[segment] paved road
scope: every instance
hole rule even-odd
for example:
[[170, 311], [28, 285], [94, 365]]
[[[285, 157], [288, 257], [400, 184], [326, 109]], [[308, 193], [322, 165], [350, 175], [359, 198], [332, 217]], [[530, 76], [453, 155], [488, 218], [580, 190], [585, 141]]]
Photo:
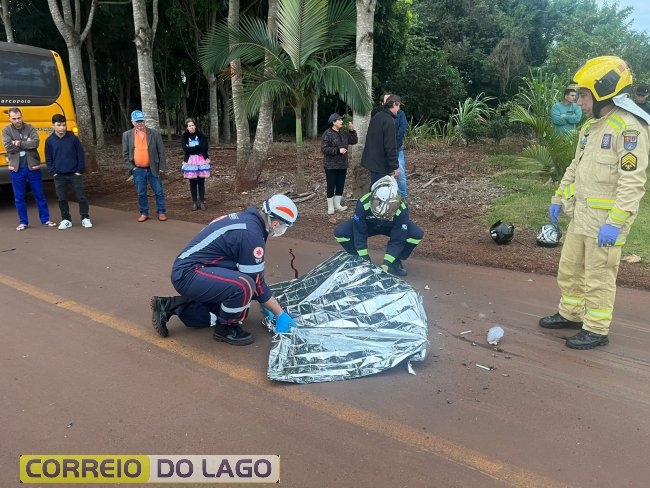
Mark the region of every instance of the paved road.
[[[287, 487], [645, 487], [650, 477], [650, 331], [647, 314], [650, 292], [620, 289], [610, 346], [593, 351], [571, 351], [564, 346], [565, 331], [543, 331], [536, 325], [539, 317], [555, 311], [558, 294], [553, 277], [411, 259], [408, 281], [421, 290], [430, 323], [430, 352], [424, 363], [415, 363], [416, 377], [400, 367], [383, 374], [345, 382], [299, 385], [272, 383], [265, 376], [271, 337], [256, 323], [259, 313], [253, 313], [248, 323], [257, 340], [252, 346], [239, 348], [212, 341], [209, 330], [186, 329], [174, 317], [167, 340], [156, 335], [150, 325], [149, 296], [173, 292], [168, 279], [171, 260], [200, 226], [179, 221], [136, 223], [134, 215], [93, 207], [94, 229], [73, 228], [63, 231], [37, 226], [18, 233], [12, 204], [0, 204], [0, 363], [2, 370], [0, 378], [0, 487], [18, 486], [18, 455], [27, 453], [66, 454], [281, 454], [281, 482]], [[268, 282], [293, 278], [288, 247], [296, 253], [296, 265], [301, 275], [339, 249], [332, 245], [317, 246], [286, 237], [269, 242]], [[499, 351], [485, 344], [485, 332], [496, 323], [506, 330]]]

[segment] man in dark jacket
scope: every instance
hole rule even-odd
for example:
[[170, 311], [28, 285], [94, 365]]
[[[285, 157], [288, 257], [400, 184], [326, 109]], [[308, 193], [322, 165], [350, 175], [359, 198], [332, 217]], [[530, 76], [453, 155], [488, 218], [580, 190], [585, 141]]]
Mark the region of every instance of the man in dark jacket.
[[391, 175], [396, 179], [399, 175], [399, 167], [396, 134], [395, 119], [400, 108], [401, 100], [398, 95], [391, 95], [386, 100], [381, 111], [373, 116], [368, 127], [364, 149], [360, 165], [370, 171], [370, 186], [384, 176]]
[[53, 175], [55, 187], [62, 219], [58, 227], [59, 231], [72, 227], [72, 222], [67, 195], [69, 188], [73, 189], [79, 208], [81, 223], [84, 228], [92, 228], [93, 225], [89, 217], [89, 207], [83, 185], [83, 175], [85, 168], [85, 160], [84, 151], [77, 136], [67, 129], [67, 122], [65, 116], [61, 114], [55, 114], [52, 118], [54, 132], [45, 140], [45, 152], [46, 162], [49, 172]]

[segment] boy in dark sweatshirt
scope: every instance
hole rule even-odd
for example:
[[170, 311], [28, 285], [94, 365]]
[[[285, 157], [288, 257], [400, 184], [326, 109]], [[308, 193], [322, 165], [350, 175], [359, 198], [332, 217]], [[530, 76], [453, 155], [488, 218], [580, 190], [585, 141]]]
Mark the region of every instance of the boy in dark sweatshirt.
[[71, 217], [67, 198], [68, 188], [72, 187], [79, 205], [79, 211], [81, 218], [81, 225], [85, 228], [91, 228], [93, 225], [89, 217], [89, 206], [84, 191], [82, 174], [85, 169], [85, 160], [84, 151], [78, 138], [72, 132], [67, 130], [67, 123], [64, 115], [57, 114], [52, 117], [54, 132], [45, 140], [45, 153], [47, 168], [54, 178], [55, 187], [62, 219], [58, 227], [59, 231], [72, 227]]

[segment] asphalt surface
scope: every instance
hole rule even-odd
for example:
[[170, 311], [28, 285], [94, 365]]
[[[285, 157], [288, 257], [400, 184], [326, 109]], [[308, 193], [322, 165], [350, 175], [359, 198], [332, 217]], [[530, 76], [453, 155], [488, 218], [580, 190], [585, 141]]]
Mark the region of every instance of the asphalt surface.
[[[93, 229], [83, 229], [75, 215], [74, 227], [65, 231], [39, 226], [34, 204], [30, 205], [31, 228], [19, 233], [13, 204], [0, 202], [0, 437], [0, 487], [18, 486], [20, 454], [106, 454], [281, 455], [281, 485], [289, 487], [646, 487], [650, 478], [650, 329], [647, 318], [650, 293], [620, 288], [609, 346], [590, 351], [573, 351], [564, 346], [564, 338], [576, 331], [545, 331], [536, 325], [540, 317], [556, 311], [558, 295], [554, 277], [420, 260], [417, 255], [406, 263], [409, 282], [421, 291], [429, 320], [430, 351], [424, 362], [414, 363], [415, 377], [402, 365], [382, 374], [349, 381], [303, 385], [274, 383], [265, 377], [272, 337], [259, 324], [262, 315], [255, 308], [246, 326], [257, 339], [252, 346], [238, 347], [212, 341], [210, 330], [187, 329], [174, 317], [166, 340], [152, 330], [149, 297], [174, 293], [168, 277], [173, 257], [201, 227], [178, 221], [136, 223], [137, 215], [92, 207]], [[295, 266], [302, 275], [339, 250], [332, 242], [321, 246], [292, 239], [288, 236], [269, 240], [266, 276], [270, 283], [292, 278], [289, 249], [296, 255]], [[506, 330], [498, 349], [486, 343], [486, 331], [495, 324]], [[51, 202], [52, 215], [59, 214], [55, 202]]]

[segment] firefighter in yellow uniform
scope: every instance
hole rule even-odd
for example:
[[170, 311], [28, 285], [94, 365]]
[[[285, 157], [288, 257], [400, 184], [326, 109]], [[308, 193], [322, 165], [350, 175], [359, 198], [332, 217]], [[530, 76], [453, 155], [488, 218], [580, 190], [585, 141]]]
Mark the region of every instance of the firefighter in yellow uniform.
[[616, 281], [621, 255], [621, 249], [639, 208], [639, 204], [645, 192], [650, 130], [650, 116], [637, 106], [628, 94], [633, 82], [630, 68], [622, 59], [612, 56], [592, 58], [576, 72], [572, 83], [579, 91], [578, 104], [590, 119], [582, 126], [575, 155], [551, 201], [549, 212], [552, 221], [556, 223], [561, 210], [571, 218], [561, 255], [557, 279], [561, 294], [558, 314], [541, 318], [539, 326], [550, 329], [570, 328], [582, 330], [566, 340], [566, 346], [575, 349], [587, 349], [607, 345], [616, 292]]

